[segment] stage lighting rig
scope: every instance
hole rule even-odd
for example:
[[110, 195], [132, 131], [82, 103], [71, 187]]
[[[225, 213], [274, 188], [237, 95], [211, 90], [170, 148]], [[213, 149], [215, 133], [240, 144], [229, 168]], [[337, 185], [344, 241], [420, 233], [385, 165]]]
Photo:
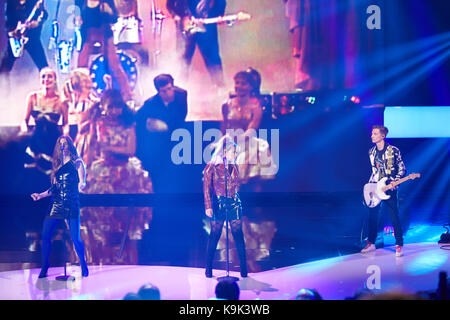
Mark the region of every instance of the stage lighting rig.
[[[272, 100], [273, 118], [277, 119], [281, 117], [295, 112], [301, 110], [305, 110], [308, 106], [310, 104], [315, 102], [315, 97], [306, 96], [304, 93], [298, 92], [288, 92], [284, 93], [274, 92], [272, 95]], [[308, 102], [307, 97], [310, 101], [312, 102]]]

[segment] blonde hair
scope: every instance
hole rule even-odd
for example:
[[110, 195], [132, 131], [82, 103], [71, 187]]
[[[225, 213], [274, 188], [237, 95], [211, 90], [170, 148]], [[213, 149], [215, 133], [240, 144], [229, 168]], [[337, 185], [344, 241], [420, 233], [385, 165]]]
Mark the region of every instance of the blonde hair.
[[50, 67], [45, 67], [41, 69], [39, 73], [40, 79], [45, 72], [49, 72], [53, 74], [54, 78], [55, 78], [53, 90], [54, 89], [57, 93], [58, 89], [57, 78], [57, 74], [55, 70]]
[[238, 153], [240, 152], [240, 148], [238, 144], [235, 143], [231, 137], [227, 136], [223, 136], [223, 137], [219, 139], [219, 141], [214, 144], [213, 145], [214, 151], [211, 157], [211, 162], [216, 163], [221, 162], [223, 158], [224, 154], [232, 148], [235, 148], [237, 154]]
[[69, 78], [66, 82], [63, 89], [65, 98], [71, 101], [73, 100], [73, 99], [72, 95], [74, 91], [81, 92], [82, 90], [82, 83], [84, 82], [88, 82], [91, 87], [93, 84], [92, 80], [90, 76], [89, 71], [87, 68], [78, 68], [71, 71]]
[[74, 90], [81, 91], [81, 87], [82, 82], [89, 82], [92, 86], [92, 80], [90, 76], [89, 71], [87, 68], [77, 68], [72, 71], [70, 75], [70, 81], [71, 85]]

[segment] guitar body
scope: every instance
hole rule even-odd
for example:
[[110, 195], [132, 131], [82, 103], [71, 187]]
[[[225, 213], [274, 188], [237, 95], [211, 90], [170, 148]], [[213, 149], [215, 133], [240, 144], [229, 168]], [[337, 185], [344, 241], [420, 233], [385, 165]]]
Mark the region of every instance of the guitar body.
[[20, 58], [23, 54], [24, 44], [23, 46], [21, 42], [19, 39], [12, 37], [10, 37], [9, 40], [10, 47], [14, 57], [16, 58]]
[[191, 36], [197, 33], [202, 33], [206, 32], [206, 30], [203, 24], [199, 20], [192, 17], [184, 17], [181, 22], [182, 26], [182, 31], [185, 36]]
[[186, 17], [182, 18], [181, 22], [181, 26], [183, 34], [187, 36], [191, 36], [197, 33], [202, 33], [206, 32], [204, 24], [216, 24], [225, 23], [232, 24], [237, 21], [243, 21], [251, 19], [251, 17], [248, 13], [240, 12], [238, 14], [222, 16], [214, 18], [202, 18]]
[[9, 42], [13, 55], [15, 58], [19, 58], [22, 57], [24, 51], [24, 47], [27, 42], [28, 42], [28, 38], [22, 35], [20, 38], [13, 37], [9, 37]]
[[386, 194], [383, 190], [383, 187], [387, 186], [386, 185], [387, 177], [385, 177], [376, 183], [369, 183], [365, 184], [363, 192], [364, 196], [365, 203], [369, 208], [373, 208], [379, 205], [382, 200], [386, 200], [390, 198], [390, 196]]

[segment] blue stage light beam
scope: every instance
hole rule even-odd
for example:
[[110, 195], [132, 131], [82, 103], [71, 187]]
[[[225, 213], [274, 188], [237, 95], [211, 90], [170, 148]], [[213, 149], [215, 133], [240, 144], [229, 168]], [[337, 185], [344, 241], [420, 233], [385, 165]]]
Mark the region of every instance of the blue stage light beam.
[[[395, 77], [404, 72], [410, 68], [420, 65], [434, 55], [439, 52], [449, 47], [450, 42], [446, 42], [430, 49], [424, 52], [425, 48], [423, 48], [422, 53], [416, 56], [414, 56], [400, 63], [397, 63], [395, 67], [384, 69], [377, 75], [369, 79], [366, 83], [362, 85], [357, 89], [356, 94], [360, 94], [383, 83], [385, 81]], [[407, 51], [403, 51], [403, 56], [407, 56], [409, 54]], [[428, 72], [428, 68], [424, 70]], [[412, 81], [408, 81], [409, 84]], [[398, 92], [396, 90], [392, 92]]]
[[[431, 181], [431, 178], [435, 176], [437, 169], [441, 167], [443, 163], [448, 163], [448, 152], [443, 152], [448, 141], [447, 139], [433, 139], [428, 146], [422, 148], [415, 154], [409, 155], [409, 158], [414, 159], [406, 164], [409, 173], [414, 172], [421, 173], [421, 177], [414, 186], [412, 184], [401, 187], [406, 189], [408, 196], [404, 204], [405, 207], [410, 207], [421, 193], [426, 192], [428, 198], [440, 198], [441, 194], [447, 192], [440, 187], [436, 187], [435, 181]], [[430, 215], [433, 215], [434, 208], [429, 207], [429, 203], [430, 199], [427, 202], [422, 204], [424, 210], [419, 210], [420, 212], [431, 211], [428, 216], [414, 217], [419, 220], [418, 222], [429, 222]], [[427, 187], [431, 185], [431, 188]]]
[[450, 42], [444, 45], [446, 49], [443, 52], [429, 60], [429, 61], [423, 64], [419, 67], [415, 69], [413, 73], [408, 76], [404, 76], [403, 80], [399, 80], [397, 84], [394, 85], [388, 90], [384, 93], [385, 99], [387, 99], [393, 96], [411, 84], [432, 71], [443, 64], [450, 56]]
[[[431, 197], [427, 202], [425, 206], [432, 209], [435, 213], [439, 213], [448, 212], [447, 208], [440, 208], [440, 204], [442, 196], [448, 192], [450, 177], [450, 165], [449, 163], [445, 169], [440, 175], [438, 179], [434, 183], [433, 189], [437, 196], [435, 197]], [[448, 156], [446, 160], [447, 164], [448, 162]]]

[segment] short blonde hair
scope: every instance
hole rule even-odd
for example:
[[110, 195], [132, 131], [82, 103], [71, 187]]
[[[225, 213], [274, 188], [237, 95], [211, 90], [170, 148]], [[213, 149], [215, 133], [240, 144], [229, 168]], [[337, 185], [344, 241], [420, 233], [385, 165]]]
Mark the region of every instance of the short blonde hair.
[[82, 90], [82, 83], [88, 83], [88, 85], [92, 88], [93, 84], [92, 80], [90, 76], [89, 71], [87, 68], [78, 68], [71, 71], [69, 79], [65, 82], [63, 89], [64, 95], [66, 99], [70, 100], [74, 99], [72, 97], [73, 91], [76, 91], [81, 92]]
[[54, 90], [57, 91], [58, 89], [57, 78], [57, 74], [55, 70], [50, 67], [45, 67], [41, 69], [39, 73], [39, 75], [41, 78], [43, 73], [44, 74], [46, 72], [52, 73], [55, 79], [55, 81]]

